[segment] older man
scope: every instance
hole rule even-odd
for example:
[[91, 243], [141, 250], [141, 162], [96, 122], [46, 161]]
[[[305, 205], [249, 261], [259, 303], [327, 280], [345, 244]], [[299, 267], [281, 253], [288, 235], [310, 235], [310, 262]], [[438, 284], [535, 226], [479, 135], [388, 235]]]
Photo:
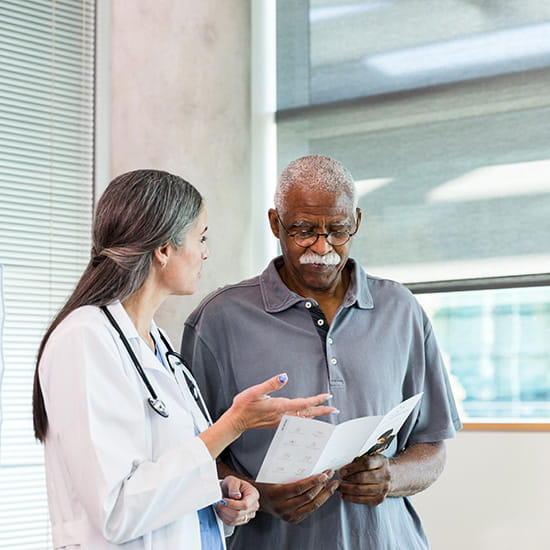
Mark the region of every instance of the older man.
[[[340, 414], [322, 419], [337, 423], [360, 416], [384, 414], [401, 401], [419, 392], [425, 392], [421, 402], [382, 455], [363, 456], [335, 472], [328, 471], [290, 484], [256, 484], [261, 496], [261, 510], [254, 521], [238, 529], [228, 545], [233, 549], [248, 550], [257, 548], [355, 550], [422, 550], [429, 547], [419, 519], [408, 497], [428, 487], [440, 475], [445, 463], [444, 439], [453, 437], [460, 423], [446, 374], [428, 318], [409, 290], [395, 282], [370, 276], [348, 255], [361, 222], [361, 211], [357, 207], [353, 177], [339, 161], [314, 154], [291, 162], [281, 174], [275, 197], [275, 208], [268, 211], [272, 233], [279, 239], [282, 252], [259, 276], [218, 290], [207, 297], [186, 321], [182, 348], [216, 418], [230, 406], [235, 393], [280, 371], [287, 371], [290, 380], [282, 393], [290, 397], [329, 392]], [[258, 430], [247, 433], [230, 447], [218, 469], [254, 481], [274, 432]]]

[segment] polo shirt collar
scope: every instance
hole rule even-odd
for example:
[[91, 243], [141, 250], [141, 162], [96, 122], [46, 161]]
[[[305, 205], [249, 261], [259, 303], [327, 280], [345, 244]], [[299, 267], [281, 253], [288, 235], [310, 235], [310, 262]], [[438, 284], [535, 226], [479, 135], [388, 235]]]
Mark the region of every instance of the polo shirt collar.
[[[260, 287], [265, 310], [270, 313], [275, 313], [283, 311], [304, 300], [305, 298], [293, 292], [285, 285], [280, 276], [278, 270], [283, 265], [283, 259], [281, 255], [272, 260], [265, 270], [259, 275]], [[349, 286], [343, 301], [343, 307], [349, 307], [355, 304], [361, 309], [374, 309], [374, 303], [371, 292], [368, 287], [368, 280], [360, 265], [354, 259], [350, 258], [347, 264], [350, 269], [351, 278]]]

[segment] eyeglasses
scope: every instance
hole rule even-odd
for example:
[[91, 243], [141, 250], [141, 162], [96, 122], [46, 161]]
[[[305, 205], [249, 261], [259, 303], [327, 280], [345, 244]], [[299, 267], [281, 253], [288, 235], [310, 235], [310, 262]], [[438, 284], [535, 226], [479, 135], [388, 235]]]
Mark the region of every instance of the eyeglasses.
[[328, 233], [320, 233], [310, 230], [299, 230], [293, 233], [288, 230], [283, 223], [278, 213], [276, 211], [279, 222], [289, 237], [292, 237], [297, 245], [304, 248], [307, 248], [314, 245], [320, 236], [323, 236], [330, 245], [335, 246], [341, 246], [347, 243], [351, 237], [355, 235], [357, 231], [357, 225], [355, 231], [351, 232], [342, 230], [332, 231]]

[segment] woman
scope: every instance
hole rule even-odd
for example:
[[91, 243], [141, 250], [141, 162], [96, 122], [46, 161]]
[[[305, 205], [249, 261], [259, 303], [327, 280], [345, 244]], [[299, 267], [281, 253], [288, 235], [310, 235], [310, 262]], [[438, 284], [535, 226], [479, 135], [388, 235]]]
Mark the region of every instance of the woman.
[[285, 385], [287, 375], [276, 376], [235, 396], [232, 407], [212, 425], [194, 384], [164, 335], [157, 328], [152, 317], [167, 296], [195, 293], [203, 261], [208, 257], [206, 242], [206, 214], [200, 194], [187, 181], [162, 171], [142, 170], [125, 174], [112, 181], [100, 199], [94, 221], [92, 257], [74, 291], [46, 333], [39, 349], [33, 396], [35, 435], [44, 443], [50, 513], [54, 548], [109, 549], [123, 547], [127, 549], [224, 549], [223, 524], [238, 525], [253, 517], [258, 506], [258, 493], [249, 483], [230, 477], [218, 482], [215, 459], [223, 449], [249, 428], [275, 427], [285, 412], [312, 416], [331, 413], [334, 408], [320, 405], [328, 396], [324, 394], [304, 399], [269, 398], [267, 394]]

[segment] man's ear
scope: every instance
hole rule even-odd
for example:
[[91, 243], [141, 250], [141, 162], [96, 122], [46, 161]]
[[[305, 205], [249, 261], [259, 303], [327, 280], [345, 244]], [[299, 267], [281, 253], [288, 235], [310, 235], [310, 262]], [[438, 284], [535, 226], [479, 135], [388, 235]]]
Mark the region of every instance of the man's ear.
[[276, 210], [274, 209], [269, 209], [268, 214], [269, 221], [271, 230], [274, 236], [279, 239], [280, 238], [279, 231], [279, 222]]
[[356, 230], [357, 232], [361, 224], [362, 216], [362, 212], [360, 208], [356, 208], [356, 217], [357, 221]]

